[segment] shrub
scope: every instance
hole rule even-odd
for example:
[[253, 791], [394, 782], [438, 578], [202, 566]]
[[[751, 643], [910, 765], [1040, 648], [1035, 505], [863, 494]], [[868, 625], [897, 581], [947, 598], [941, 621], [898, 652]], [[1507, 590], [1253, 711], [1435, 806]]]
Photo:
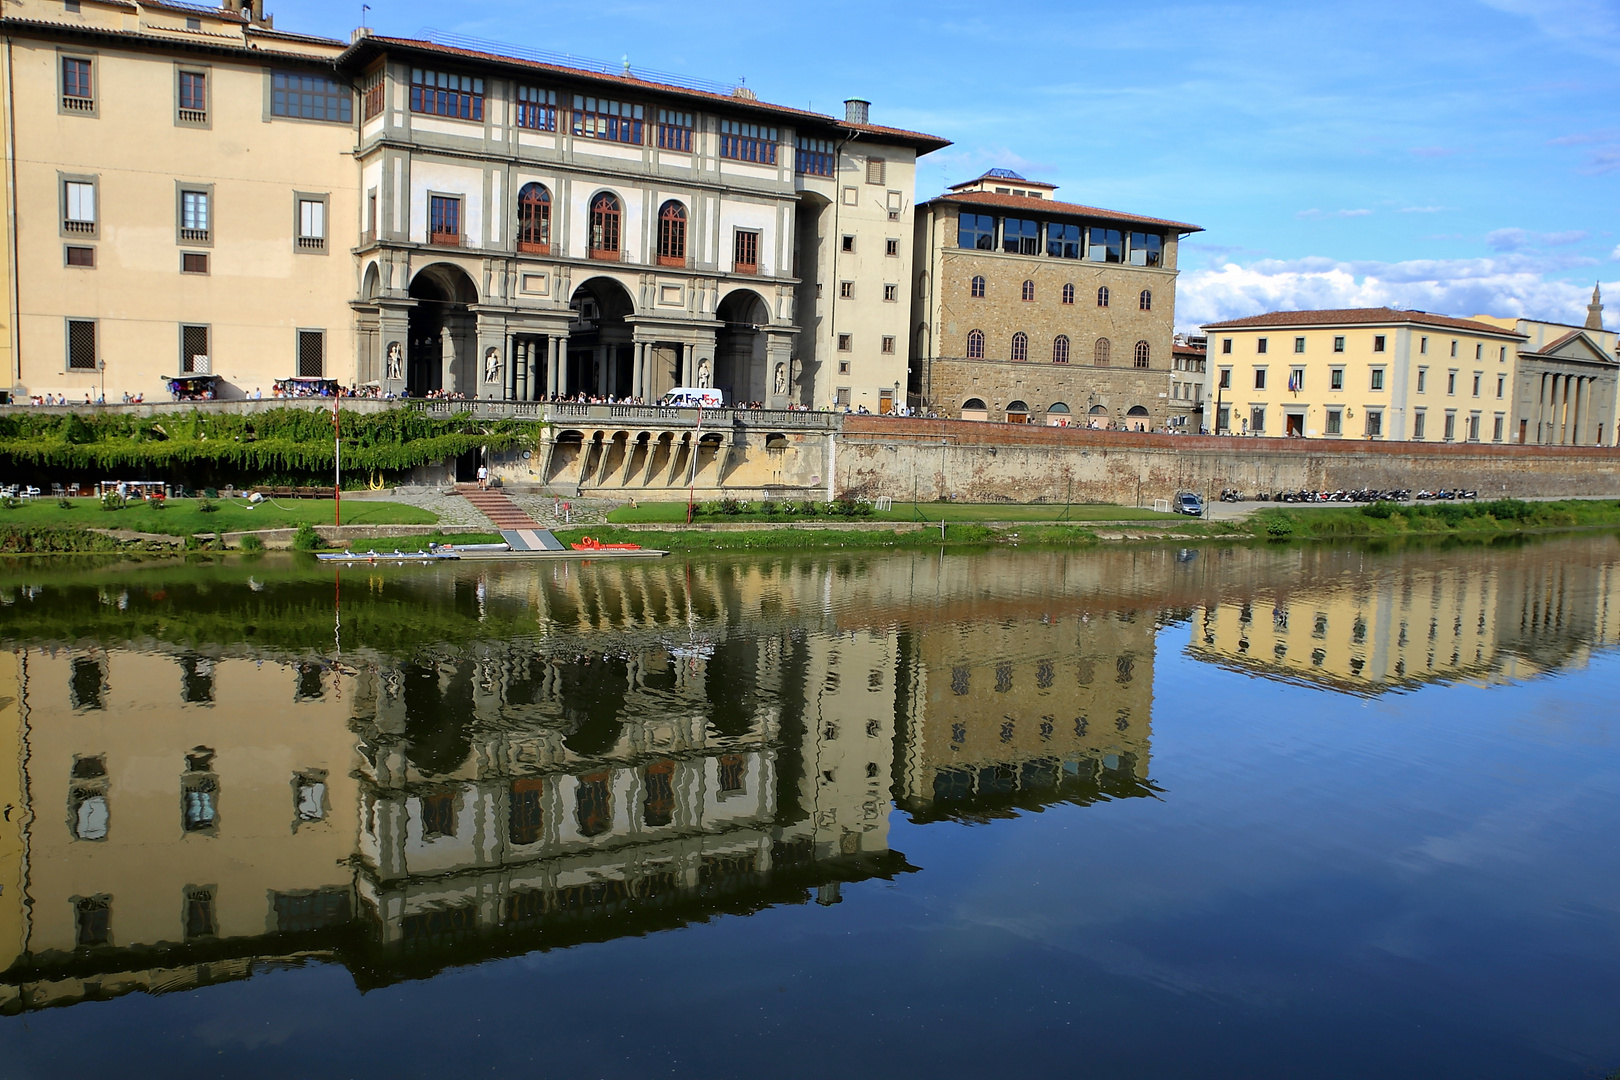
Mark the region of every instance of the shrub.
[[760, 512], [767, 516], [776, 516], [780, 511], [780, 506], [776, 501], [769, 499], [764, 499], [760, 505]]
[[719, 500], [719, 513], [730, 516], [740, 515], [748, 509], [748, 502], [730, 497]]
[[148, 506], [154, 510], [162, 510], [166, 508], [168, 500], [159, 498], [147, 499]]
[[828, 512], [835, 515], [845, 517], [868, 517], [873, 513], [872, 503], [845, 498], [840, 498], [826, 505]]
[[100, 509], [104, 511], [117, 511], [123, 509], [126, 504], [125, 498], [119, 495], [114, 491], [107, 491], [100, 500]]
[[74, 508], [73, 502], [68, 497], [61, 497], [57, 499], [58, 507], [65, 510], [70, 510]]
[[256, 535], [252, 534], [247, 534], [242, 537], [240, 541], [240, 547], [243, 552], [261, 552], [265, 549], [262, 539]]
[[1269, 518], [1265, 524], [1266, 533], [1270, 537], [1279, 539], [1291, 536], [1294, 531], [1293, 523], [1287, 518], [1279, 516]]
[[1485, 503], [1479, 506], [1479, 510], [1502, 522], [1516, 522], [1529, 520], [1533, 513], [1533, 507], [1527, 502], [1516, 499], [1504, 498]]
[[816, 517], [820, 512], [820, 507], [812, 500], [806, 499], [797, 505], [797, 512], [802, 515], [808, 517]]
[[22, 500], [18, 497], [14, 495], [7, 495], [0, 498], [0, 507], [9, 510], [14, 510], [20, 508], [22, 504]]
[[197, 500], [197, 511], [205, 514], [217, 512], [219, 508], [217, 503], [211, 498], [207, 497], [202, 497]]
[[1387, 519], [1400, 508], [1396, 503], [1388, 501], [1379, 501], [1361, 506], [1361, 513], [1367, 517], [1379, 519]]
[[325, 541], [308, 522], [299, 525], [294, 537], [293, 545], [296, 550], [303, 551], [315, 551], [325, 546]]

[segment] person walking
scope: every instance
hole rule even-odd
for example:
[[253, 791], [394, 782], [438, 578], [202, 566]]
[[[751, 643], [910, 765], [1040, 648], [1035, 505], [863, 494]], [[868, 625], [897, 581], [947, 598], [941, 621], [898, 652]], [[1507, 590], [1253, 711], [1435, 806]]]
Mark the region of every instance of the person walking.
[[488, 474], [487, 466], [480, 464], [477, 469], [477, 480], [479, 488], [487, 488]]

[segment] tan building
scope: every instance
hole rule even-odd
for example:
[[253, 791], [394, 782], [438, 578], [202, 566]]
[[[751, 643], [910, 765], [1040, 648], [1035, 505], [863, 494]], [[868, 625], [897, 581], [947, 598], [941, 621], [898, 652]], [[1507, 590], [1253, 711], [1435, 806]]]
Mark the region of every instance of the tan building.
[[1510, 329], [1526, 337], [1519, 347], [1508, 433], [1513, 442], [1548, 445], [1620, 445], [1620, 431], [1616, 431], [1617, 398], [1620, 394], [1620, 335], [1603, 329], [1601, 294], [1596, 287], [1584, 327], [1533, 320], [1475, 316], [1475, 320]]
[[15, 164], [9, 212], [14, 229], [11, 257], [18, 270], [11, 305], [16, 350], [7, 384], [15, 396], [55, 394], [74, 402], [138, 393], [162, 400], [177, 379], [186, 394], [271, 395], [273, 381], [303, 374], [352, 378], [354, 269], [347, 249], [357, 211], [351, 92], [331, 67], [343, 43], [276, 31], [260, 9], [96, 0], [4, 0], [7, 154]]
[[1204, 396], [1207, 379], [1207, 339], [1200, 335], [1176, 334], [1172, 344], [1171, 425], [1176, 430], [1197, 434], [1204, 430], [1205, 401]]
[[1208, 367], [1205, 397], [1215, 411], [1213, 429], [1216, 434], [1342, 439], [1508, 442], [1516, 351], [1525, 334], [1483, 321], [1383, 308], [1272, 313], [1207, 325]]
[[917, 300], [912, 349], [913, 388], [925, 408], [950, 418], [1159, 430], [1171, 414], [1171, 357], [1178, 241], [1198, 226], [1056, 201], [1053, 185], [1026, 180], [1006, 170], [994, 170], [919, 206], [913, 290]]

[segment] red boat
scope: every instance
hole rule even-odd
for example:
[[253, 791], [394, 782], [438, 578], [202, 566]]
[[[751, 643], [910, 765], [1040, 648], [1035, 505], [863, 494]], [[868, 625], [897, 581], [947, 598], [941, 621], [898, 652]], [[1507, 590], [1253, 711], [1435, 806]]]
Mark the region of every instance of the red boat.
[[572, 549], [579, 551], [632, 551], [641, 550], [641, 546], [637, 544], [624, 543], [616, 544], [605, 544], [586, 535], [580, 541], [571, 544]]

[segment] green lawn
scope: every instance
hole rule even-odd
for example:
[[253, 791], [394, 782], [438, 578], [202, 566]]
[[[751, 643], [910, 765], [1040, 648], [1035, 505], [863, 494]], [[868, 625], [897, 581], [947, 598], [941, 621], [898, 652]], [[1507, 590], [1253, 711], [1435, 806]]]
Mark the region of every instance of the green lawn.
[[[334, 500], [270, 500], [253, 507], [242, 500], [216, 500], [216, 512], [202, 513], [198, 499], [170, 499], [161, 511], [144, 502], [133, 503], [118, 511], [102, 511], [99, 499], [71, 499], [72, 509], [62, 509], [54, 498], [43, 497], [25, 502], [16, 509], [0, 509], [0, 524], [54, 528], [117, 528], [179, 536], [207, 533], [295, 527], [300, 524], [333, 524]], [[346, 525], [433, 524], [439, 520], [433, 512], [401, 504], [367, 500], [345, 500], [341, 521]]]
[[[734, 515], [704, 514], [693, 518], [696, 523], [757, 522], [884, 522], [926, 521], [969, 522], [999, 521], [1014, 522], [1184, 520], [1180, 515], [1160, 513], [1138, 508], [1095, 504], [1076, 504], [1066, 507], [1060, 504], [992, 504], [936, 503], [910, 504], [896, 502], [891, 511], [875, 512], [869, 517], [847, 518], [825, 514], [814, 516], [780, 514], [768, 517], [757, 512], [757, 504], [751, 504], [753, 511]], [[668, 524], [686, 522], [686, 503], [645, 503], [635, 507], [621, 507], [608, 514], [608, 521], [615, 524]]]

